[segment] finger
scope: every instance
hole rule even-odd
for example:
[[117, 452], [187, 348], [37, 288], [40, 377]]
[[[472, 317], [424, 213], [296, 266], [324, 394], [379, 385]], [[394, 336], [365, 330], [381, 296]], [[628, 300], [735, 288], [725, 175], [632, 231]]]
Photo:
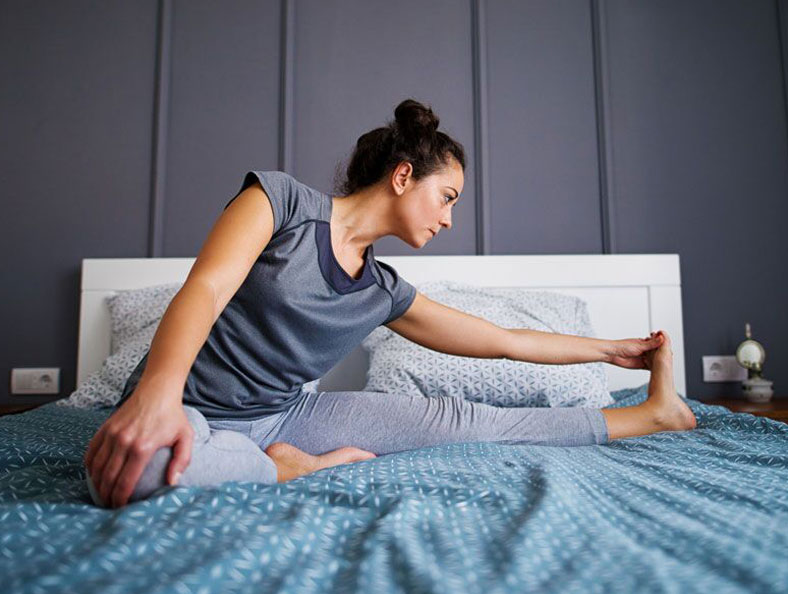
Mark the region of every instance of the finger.
[[167, 479], [168, 484], [173, 485], [177, 485], [180, 476], [190, 463], [193, 441], [193, 430], [185, 433], [174, 445], [173, 452], [173, 457], [168, 468]]
[[136, 450], [131, 449], [126, 459], [125, 464], [118, 479], [115, 484], [110, 496], [110, 500], [113, 507], [121, 507], [127, 504], [129, 498], [133, 492], [143, 472], [153, 455], [154, 451]]
[[118, 444], [114, 449], [102, 472], [101, 485], [98, 491], [103, 502], [110, 502], [110, 496], [113, 491], [121, 470], [125, 464], [128, 453], [128, 448]]
[[86, 467], [90, 468], [94, 458], [105, 438], [106, 432], [102, 429], [99, 430], [90, 441], [84, 457], [84, 462]]
[[99, 490], [103, 469], [108, 460], [111, 456], [113, 447], [109, 439], [104, 439], [92, 462], [89, 472], [95, 488], [98, 493]]

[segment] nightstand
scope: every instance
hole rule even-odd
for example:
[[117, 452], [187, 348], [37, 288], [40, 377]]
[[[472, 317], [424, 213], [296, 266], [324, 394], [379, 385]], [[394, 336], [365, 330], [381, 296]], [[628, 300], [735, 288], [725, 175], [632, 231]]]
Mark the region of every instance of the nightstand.
[[0, 404], [0, 416], [19, 413], [27, 411], [40, 406], [39, 404]]
[[718, 398], [701, 401], [705, 404], [723, 406], [734, 412], [742, 412], [765, 417], [788, 423], [788, 398], [782, 398], [775, 395], [769, 402], [763, 403], [757, 403], [751, 402], [743, 398], [736, 399], [732, 398]]

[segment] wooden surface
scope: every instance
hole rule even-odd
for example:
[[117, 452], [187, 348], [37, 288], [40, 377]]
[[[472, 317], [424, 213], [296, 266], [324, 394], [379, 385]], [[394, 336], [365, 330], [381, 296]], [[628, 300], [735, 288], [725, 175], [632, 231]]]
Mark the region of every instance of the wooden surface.
[[30, 404], [26, 405], [18, 404], [4, 404], [0, 406], [0, 416], [11, 414], [16, 414], [30, 410], [40, 405], [38, 404]]
[[721, 405], [735, 412], [743, 412], [759, 416], [763, 416], [788, 423], [788, 398], [780, 397], [776, 394], [769, 402], [763, 403], [757, 403], [751, 402], [743, 398], [721, 398], [705, 400], [703, 402], [710, 405]]

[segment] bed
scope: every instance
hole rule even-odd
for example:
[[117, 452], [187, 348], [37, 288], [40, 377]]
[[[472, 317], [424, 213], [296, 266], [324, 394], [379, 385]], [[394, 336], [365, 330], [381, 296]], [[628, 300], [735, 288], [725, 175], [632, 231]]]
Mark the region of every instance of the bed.
[[[695, 431], [662, 433], [582, 447], [529, 446], [471, 442], [424, 448], [324, 470], [281, 485], [229, 481], [213, 488], [178, 488], [115, 511], [91, 505], [81, 459], [89, 439], [110, 413], [108, 408], [72, 409], [51, 403], [23, 413], [0, 417], [0, 565], [7, 592], [274, 592], [633, 592], [788, 592], [788, 424], [704, 404], [687, 395], [698, 424]], [[639, 337], [661, 327], [673, 338], [676, 390], [686, 396], [679, 257], [670, 255], [452, 256], [379, 257], [415, 285], [439, 277], [491, 287], [512, 285], [576, 295], [586, 301], [598, 335], [607, 338]], [[113, 292], [185, 279], [193, 259], [87, 259], [83, 261], [77, 384], [100, 365], [110, 349], [105, 298]], [[605, 366], [614, 408], [644, 401], [649, 373]], [[358, 348], [321, 379], [320, 390], [362, 389], [367, 361]]]

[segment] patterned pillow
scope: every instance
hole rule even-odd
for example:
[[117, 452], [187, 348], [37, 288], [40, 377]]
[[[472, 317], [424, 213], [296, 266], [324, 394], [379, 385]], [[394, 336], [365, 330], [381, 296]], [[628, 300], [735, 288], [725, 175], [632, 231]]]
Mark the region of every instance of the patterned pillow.
[[[134, 369], [148, 350], [160, 321], [171, 301], [183, 284], [179, 282], [117, 292], [105, 299], [110, 313], [111, 329], [110, 354], [103, 363], [101, 369], [90, 374], [85, 380], [68, 398], [57, 401], [59, 405], [80, 408], [90, 408], [108, 406], [113, 406], [119, 401], [126, 382]], [[303, 385], [306, 391], [317, 391], [319, 379]]]
[[[363, 340], [362, 347], [371, 355], [365, 390], [431, 396], [447, 395], [503, 407], [563, 407], [574, 406], [600, 408], [614, 403], [608, 389], [606, 375], [601, 362], [563, 365], [548, 365], [501, 359], [491, 359], [455, 356], [427, 349], [400, 336], [384, 326], [379, 326]], [[436, 281], [419, 285], [419, 291], [435, 301], [485, 319], [505, 328], [526, 328], [557, 333], [595, 337], [585, 301], [579, 298], [554, 292], [527, 290], [520, 288], [492, 288], [467, 285], [450, 281]]]

